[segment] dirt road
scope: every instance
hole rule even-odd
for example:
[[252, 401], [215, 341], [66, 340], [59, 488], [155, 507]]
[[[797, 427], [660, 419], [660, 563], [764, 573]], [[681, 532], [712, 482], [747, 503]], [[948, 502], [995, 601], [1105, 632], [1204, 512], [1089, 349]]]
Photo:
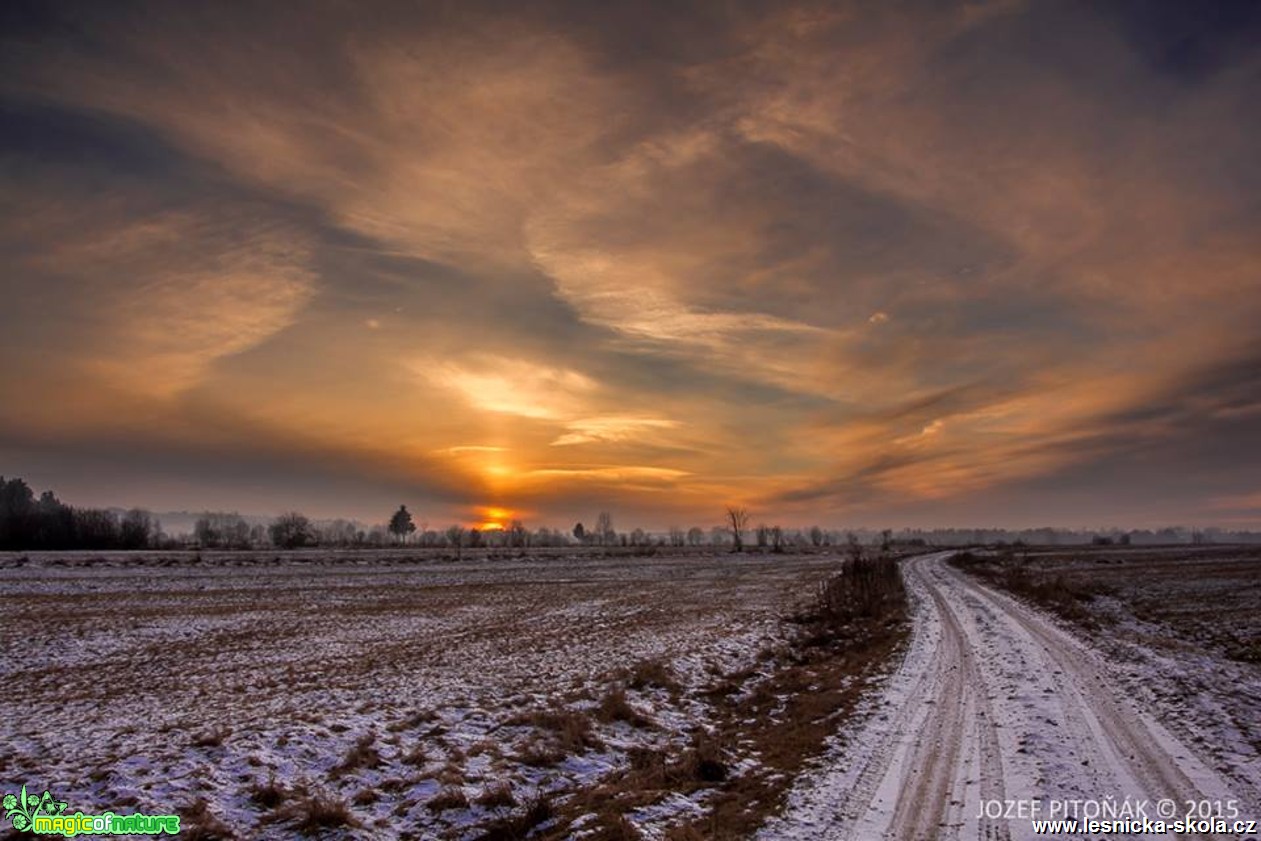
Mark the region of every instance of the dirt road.
[[1227, 779], [1119, 690], [1100, 654], [1035, 609], [985, 587], [945, 563], [946, 553], [908, 560], [904, 574], [916, 604], [914, 633], [907, 655], [871, 714], [836, 750], [829, 764], [795, 790], [786, 818], [767, 827], [762, 838], [867, 839], [1020, 839], [1034, 837], [1032, 818], [1111, 817], [1093, 812], [1094, 804], [1113, 803], [1156, 819], [1161, 799], [1173, 800], [1180, 818], [1188, 802], [1237, 801], [1241, 818], [1260, 818], [1257, 780]]

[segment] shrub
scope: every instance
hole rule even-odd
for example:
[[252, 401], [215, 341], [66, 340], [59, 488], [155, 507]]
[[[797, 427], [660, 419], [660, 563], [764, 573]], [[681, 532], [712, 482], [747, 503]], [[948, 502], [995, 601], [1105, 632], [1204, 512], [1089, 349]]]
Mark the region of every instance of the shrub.
[[870, 558], [855, 554], [843, 561], [841, 573], [825, 581], [819, 588], [816, 601], [816, 612], [824, 624], [835, 630], [842, 628], [859, 619], [879, 619], [900, 611], [905, 602], [905, 588], [896, 561], [884, 558]]

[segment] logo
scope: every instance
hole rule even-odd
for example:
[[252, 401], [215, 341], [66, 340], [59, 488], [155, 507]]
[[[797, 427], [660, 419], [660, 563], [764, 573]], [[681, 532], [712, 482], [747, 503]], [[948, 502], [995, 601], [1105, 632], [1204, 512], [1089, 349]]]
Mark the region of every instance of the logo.
[[39, 834], [73, 837], [80, 835], [154, 835], [163, 834], [176, 835], [180, 828], [180, 817], [173, 815], [118, 814], [110, 810], [98, 815], [79, 812], [65, 814], [68, 804], [53, 797], [49, 790], [38, 796], [28, 794], [25, 784], [19, 794], [5, 793], [2, 803], [6, 817], [16, 831], [28, 831]]
[[67, 803], [55, 800], [47, 789], [41, 797], [29, 796], [25, 784], [19, 794], [5, 794], [2, 802], [6, 817], [17, 831], [25, 831], [33, 828], [36, 817], [41, 815], [51, 817], [60, 815], [67, 807]]

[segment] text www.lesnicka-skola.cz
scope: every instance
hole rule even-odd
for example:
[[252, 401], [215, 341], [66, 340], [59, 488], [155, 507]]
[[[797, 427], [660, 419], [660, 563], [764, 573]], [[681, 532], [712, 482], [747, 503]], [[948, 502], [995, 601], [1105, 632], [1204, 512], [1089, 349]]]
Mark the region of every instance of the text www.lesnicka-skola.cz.
[[1037, 835], [1099, 835], [1120, 834], [1129, 835], [1200, 834], [1205, 833], [1244, 836], [1258, 834], [1258, 822], [1253, 820], [1214, 818], [1180, 820], [1168, 822], [1158, 819], [1133, 819], [1031, 820], [1033, 833]]
[[1237, 800], [1175, 800], [1167, 798], [1158, 800], [1101, 798], [1097, 799], [1026, 799], [981, 801], [978, 817], [993, 820], [1030, 820], [1034, 834], [1043, 835], [1176, 834], [1207, 833], [1243, 836], [1260, 834], [1258, 821], [1241, 816]]

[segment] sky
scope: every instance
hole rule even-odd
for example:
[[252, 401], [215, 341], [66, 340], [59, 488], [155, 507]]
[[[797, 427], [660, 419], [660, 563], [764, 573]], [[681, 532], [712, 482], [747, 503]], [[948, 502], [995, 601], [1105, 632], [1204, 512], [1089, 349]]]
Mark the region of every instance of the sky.
[[0, 11], [0, 470], [77, 504], [384, 519], [402, 502], [430, 527], [520, 517], [529, 525], [568, 526], [608, 509], [618, 527], [715, 526], [727, 505], [747, 506], [754, 520], [796, 526], [1261, 526], [1261, 4], [1247, 2], [605, 3], [601, 2], [3, 3]]

